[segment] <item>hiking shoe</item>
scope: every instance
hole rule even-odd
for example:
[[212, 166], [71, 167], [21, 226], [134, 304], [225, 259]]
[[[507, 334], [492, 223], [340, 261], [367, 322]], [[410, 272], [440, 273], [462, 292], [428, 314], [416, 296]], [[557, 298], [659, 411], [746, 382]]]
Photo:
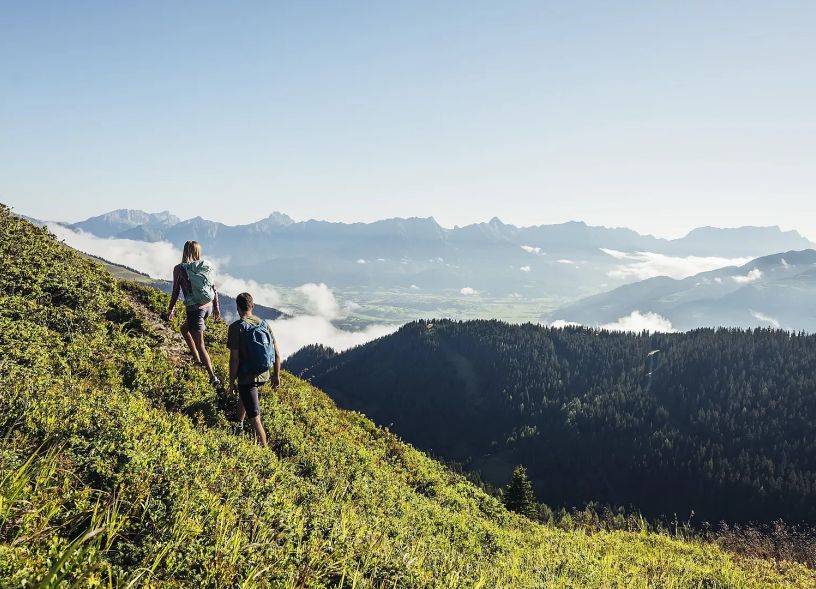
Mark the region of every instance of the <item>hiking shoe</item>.
[[221, 386], [221, 382], [219, 378], [216, 376], [214, 376], [210, 378], [210, 384], [215, 387], [218, 388]]

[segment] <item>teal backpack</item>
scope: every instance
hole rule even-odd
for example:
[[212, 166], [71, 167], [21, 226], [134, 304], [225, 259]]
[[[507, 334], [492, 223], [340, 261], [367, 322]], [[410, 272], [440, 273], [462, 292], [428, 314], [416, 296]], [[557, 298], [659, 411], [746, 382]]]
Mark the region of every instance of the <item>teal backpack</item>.
[[274, 337], [267, 322], [262, 320], [258, 325], [245, 319], [240, 321], [240, 358], [238, 374], [242, 376], [251, 375], [255, 376], [260, 375], [274, 367], [275, 363]]
[[215, 295], [214, 285], [212, 281], [213, 268], [206, 260], [200, 260], [181, 264], [187, 273], [191, 287], [191, 293], [185, 293], [184, 301], [186, 305], [201, 305], [212, 301]]

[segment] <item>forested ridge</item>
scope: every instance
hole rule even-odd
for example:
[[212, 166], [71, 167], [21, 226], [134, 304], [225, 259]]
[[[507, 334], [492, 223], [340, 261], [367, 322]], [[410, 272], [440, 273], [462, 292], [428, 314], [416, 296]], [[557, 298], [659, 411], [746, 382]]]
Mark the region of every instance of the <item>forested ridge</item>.
[[[515, 464], [525, 464], [539, 499], [552, 506], [578, 506], [590, 501], [631, 506], [649, 515], [691, 517], [713, 521], [785, 520], [816, 523], [816, 336], [771, 330], [707, 329], [671, 334], [628, 334], [573, 327], [558, 329], [529, 324], [513, 325], [497, 321], [440, 321], [414, 321], [390, 336], [337, 355], [305, 350], [288, 360], [308, 379], [331, 394], [342, 407], [360, 410], [419, 447], [479, 471], [484, 478], [497, 486], [507, 482]], [[303, 369], [304, 358], [312, 356], [316, 361]]]

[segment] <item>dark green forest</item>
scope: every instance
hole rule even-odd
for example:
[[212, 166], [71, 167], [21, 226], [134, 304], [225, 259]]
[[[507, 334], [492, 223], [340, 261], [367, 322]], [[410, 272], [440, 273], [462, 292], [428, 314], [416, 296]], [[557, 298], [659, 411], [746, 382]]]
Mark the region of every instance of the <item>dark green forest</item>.
[[513, 325], [498, 321], [438, 321], [411, 322], [392, 335], [337, 355], [326, 350], [306, 348], [287, 360], [291, 369], [329, 393], [341, 407], [362, 411], [406, 440], [445, 459], [460, 462], [496, 486], [509, 482], [516, 464], [525, 464], [539, 501], [555, 507], [572, 507], [595, 501], [611, 505], [633, 506], [648, 516], [694, 518], [698, 521], [769, 521], [779, 519], [816, 523], [816, 336], [771, 330], [705, 329], [673, 334], [628, 334], [569, 327], [558, 330], [530, 324]]

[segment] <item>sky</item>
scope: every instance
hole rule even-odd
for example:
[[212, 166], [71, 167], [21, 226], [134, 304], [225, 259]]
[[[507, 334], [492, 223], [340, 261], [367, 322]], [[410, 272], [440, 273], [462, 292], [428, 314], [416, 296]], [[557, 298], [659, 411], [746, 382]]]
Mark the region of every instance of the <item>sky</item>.
[[816, 240], [816, 3], [809, 1], [577, 1], [245, 2], [33, 2], [0, 2], [0, 200], [21, 213], [48, 220], [75, 221], [116, 208], [168, 209], [184, 219], [198, 215], [231, 224], [251, 222], [278, 209], [299, 220], [367, 221], [396, 216], [432, 216], [448, 227], [499, 217], [510, 224], [527, 225], [579, 220], [676, 238], [696, 226], [782, 225]]

